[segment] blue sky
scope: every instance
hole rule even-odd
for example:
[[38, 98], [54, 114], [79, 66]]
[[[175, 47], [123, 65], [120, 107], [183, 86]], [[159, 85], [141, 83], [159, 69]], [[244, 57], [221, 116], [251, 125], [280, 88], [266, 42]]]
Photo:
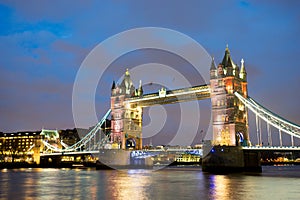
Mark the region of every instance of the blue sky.
[[[86, 55], [100, 42], [117, 33], [133, 28], [150, 26], [169, 28], [183, 33], [191, 37], [201, 44], [210, 54], [215, 56], [216, 63], [221, 62], [227, 42], [234, 61], [238, 63], [240, 59], [244, 57], [248, 75], [249, 95], [276, 113], [300, 125], [300, 96], [299, 91], [300, 81], [299, 77], [300, 69], [298, 60], [300, 53], [300, 5], [299, 1], [205, 1], [130, 1], [34, 1], [0, 0], [0, 70], [1, 74], [0, 87], [1, 98], [0, 105], [0, 131], [39, 130], [44, 127], [53, 129], [74, 128], [72, 113], [72, 89], [77, 71]], [[100, 103], [96, 105], [98, 110], [103, 110], [109, 107], [109, 99], [104, 97], [110, 92], [100, 90], [96, 98]], [[108, 75], [103, 84], [110, 86], [112, 79], [123, 73], [124, 67], [116, 67], [112, 70], [115, 75]], [[99, 111], [99, 117], [105, 112]]]

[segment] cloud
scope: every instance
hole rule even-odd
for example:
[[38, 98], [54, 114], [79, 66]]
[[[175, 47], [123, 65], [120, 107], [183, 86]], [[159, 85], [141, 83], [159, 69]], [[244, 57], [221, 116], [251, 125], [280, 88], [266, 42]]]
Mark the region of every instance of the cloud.
[[[298, 76], [300, 72], [297, 61], [300, 50], [299, 2], [295, 1], [291, 2], [275, 1], [271, 3], [258, 1], [212, 1], [208, 2], [194, 1], [185, 2], [177, 1], [145, 1], [118, 2], [103, 1], [99, 2], [85, 1], [28, 1], [2, 0], [0, 4], [0, 50], [1, 54], [0, 65], [1, 78], [0, 83], [1, 100], [0, 129], [6, 130], [27, 129], [34, 129], [46, 124], [52, 127], [63, 127], [72, 125], [71, 106], [70, 97], [77, 70], [88, 51], [102, 41], [113, 35], [131, 28], [147, 26], [154, 26], [170, 28], [187, 34], [199, 42], [215, 57], [216, 63], [220, 62], [223, 56], [226, 43], [228, 43], [234, 60], [237, 64], [241, 58], [245, 58], [248, 75], [249, 95], [263, 104], [292, 121], [299, 122], [298, 89], [299, 85]], [[100, 82], [96, 98], [99, 103], [96, 108], [109, 107], [109, 91], [104, 91], [111, 86], [111, 81], [118, 78], [123, 74], [126, 67], [134, 66], [147, 62], [156, 62], [172, 66], [177, 69], [190, 79], [191, 83], [196, 85], [200, 82], [195, 77], [194, 72], [187, 63], [165, 52], [145, 52], [127, 54], [114, 62]], [[67, 115], [56, 115], [63, 112]], [[167, 38], [171, 43], [173, 38]]]
[[29, 0], [25, 2], [16, 0], [2, 0], [2, 3], [13, 8], [19, 17], [29, 21], [39, 21], [42, 19], [47, 19], [55, 21], [61, 21], [62, 18], [71, 17], [76, 14], [80, 13], [83, 10], [91, 8], [91, 1], [85, 0], [74, 1], [70, 0], [62, 1], [56, 1], [56, 2], [49, 0], [40, 1], [34, 0]]
[[[4, 131], [29, 130], [35, 130], [40, 129], [43, 127], [54, 128], [52, 129], [63, 127], [73, 127], [72, 119], [71, 98], [72, 85], [62, 82], [55, 77], [44, 77], [38, 80], [32, 81], [30, 76], [21, 72], [17, 73], [13, 73], [8, 71], [1, 71], [0, 90], [1, 95], [0, 110], [0, 122], [1, 120], [0, 129]], [[10, 78], [15, 77], [17, 78]]]
[[73, 64], [71, 64], [75, 69], [79, 68], [79, 67], [81, 63], [87, 55], [89, 53], [89, 49], [85, 48], [82, 47], [75, 44], [70, 43], [60, 39], [61, 40], [57, 40], [51, 44], [53, 51], [54, 51], [58, 54], [63, 55], [62, 57], [66, 57], [65, 58], [69, 56], [71, 57], [70, 59]]

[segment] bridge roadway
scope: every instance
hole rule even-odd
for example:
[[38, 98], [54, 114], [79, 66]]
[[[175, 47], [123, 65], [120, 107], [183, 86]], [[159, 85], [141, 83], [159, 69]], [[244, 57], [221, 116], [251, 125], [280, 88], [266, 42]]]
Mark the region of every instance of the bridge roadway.
[[258, 151], [256, 150], [263, 151], [271, 151], [269, 150], [276, 151], [300, 151], [300, 147], [296, 146], [247, 146], [242, 148], [245, 150], [253, 150]]
[[[243, 147], [244, 150], [255, 151], [300, 151], [300, 147], [296, 146], [271, 146], [246, 146], [248, 147]], [[133, 152], [137, 154], [137, 155], [140, 154], [148, 153], [154, 155], [158, 153], [167, 152], [174, 152], [181, 153], [190, 152], [190, 153], [199, 151], [199, 155], [202, 156], [202, 149], [174, 149], [170, 148], [172, 149], [168, 149], [164, 150], [163, 149], [139, 150], [130, 150]], [[41, 153], [40, 156], [46, 156], [65, 155], [72, 155], [89, 154], [93, 154], [98, 153], [102, 150], [95, 150], [93, 151], [79, 151], [69, 152], [49, 153]]]
[[[143, 156], [147, 155], [147, 157], [156, 155], [160, 153], [186, 153], [197, 154], [201, 156], [202, 156], [202, 149], [165, 149], [167, 150], [159, 149], [154, 149], [148, 150], [148, 149], [146, 150], [128, 150], [132, 152], [131, 153], [132, 157], [136, 157]], [[101, 150], [100, 148], [100, 150], [88, 151], [82, 151], [68, 152], [50, 153], [41, 153], [40, 156], [51, 156], [68, 155], [73, 155], [92, 154], [97, 154], [102, 151]], [[113, 150], [115, 150], [114, 148]]]
[[125, 103], [136, 104], [141, 107], [146, 107], [155, 105], [168, 104], [182, 102], [188, 101], [205, 99], [210, 98], [210, 85], [204, 84], [205, 85], [193, 86], [193, 87], [170, 90], [163, 92], [159, 91], [159, 92], [143, 95], [142, 97], [133, 97], [126, 100]]

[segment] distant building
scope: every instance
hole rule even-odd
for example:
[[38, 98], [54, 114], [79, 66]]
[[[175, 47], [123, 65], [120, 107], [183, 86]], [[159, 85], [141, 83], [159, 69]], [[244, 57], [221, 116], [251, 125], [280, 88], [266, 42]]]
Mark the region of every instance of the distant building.
[[51, 149], [44, 145], [43, 140], [51, 145], [60, 149], [74, 144], [80, 140], [78, 132], [85, 134], [89, 133], [87, 129], [75, 129], [59, 130], [51, 130], [43, 129], [40, 131], [26, 131], [11, 133], [6, 133], [0, 132], [0, 162], [26, 162], [30, 163], [34, 162], [39, 163], [40, 159], [40, 152], [51, 152]]
[[34, 162], [35, 160], [35, 153], [39, 153], [42, 144], [41, 140], [43, 137], [38, 130], [34, 132], [27, 132], [5, 133], [0, 133], [0, 162]]

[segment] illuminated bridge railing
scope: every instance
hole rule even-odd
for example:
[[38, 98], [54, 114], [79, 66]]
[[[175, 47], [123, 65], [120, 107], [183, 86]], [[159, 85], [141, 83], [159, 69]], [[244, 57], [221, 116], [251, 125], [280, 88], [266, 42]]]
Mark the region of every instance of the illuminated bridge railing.
[[171, 154], [186, 154], [199, 155], [201, 158], [203, 155], [203, 150], [201, 149], [169, 149], [165, 150], [159, 149], [154, 149], [150, 150], [135, 150], [130, 153], [131, 158], [143, 158], [152, 157], [157, 155], [173, 153]]
[[142, 97], [136, 97], [130, 98], [125, 101], [125, 103], [136, 103], [137, 105], [142, 107], [155, 105], [160, 104], [166, 104], [182, 102], [195, 100], [199, 100], [203, 99], [210, 98], [210, 86], [208, 85], [199, 85], [201, 86], [196, 86], [188, 88], [183, 88], [174, 90], [170, 90], [166, 91], [165, 95], [160, 95], [159, 92], [145, 95]]
[[249, 97], [245, 98], [241, 95], [239, 93], [235, 92], [235, 94], [242, 103], [253, 112], [267, 123], [271, 124], [273, 126], [281, 131], [283, 131], [288, 134], [295, 137], [300, 138], [300, 126], [289, 121], [277, 115], [264, 107], [258, 103], [253, 99]]
[[[82, 148], [86, 146], [95, 136], [98, 131], [101, 130], [101, 126], [103, 125], [110, 114], [111, 113], [111, 109], [109, 109], [102, 119], [98, 122], [94, 128], [79, 141], [71, 146], [66, 147], [63, 149], [57, 147], [50, 144], [46, 141], [44, 140], [42, 141], [45, 146], [46, 147], [50, 150], [54, 151], [55, 152], [70, 152], [75, 151], [82, 150]], [[103, 138], [103, 140], [107, 140], [107, 138]], [[102, 144], [101, 141], [97, 144]], [[94, 148], [90, 150], [94, 150], [96, 148]]]
[[247, 146], [242, 148], [245, 150], [266, 150], [266, 151], [270, 150], [275, 151], [273, 150], [280, 151], [284, 151], [295, 150], [300, 151], [300, 147], [292, 146]]

